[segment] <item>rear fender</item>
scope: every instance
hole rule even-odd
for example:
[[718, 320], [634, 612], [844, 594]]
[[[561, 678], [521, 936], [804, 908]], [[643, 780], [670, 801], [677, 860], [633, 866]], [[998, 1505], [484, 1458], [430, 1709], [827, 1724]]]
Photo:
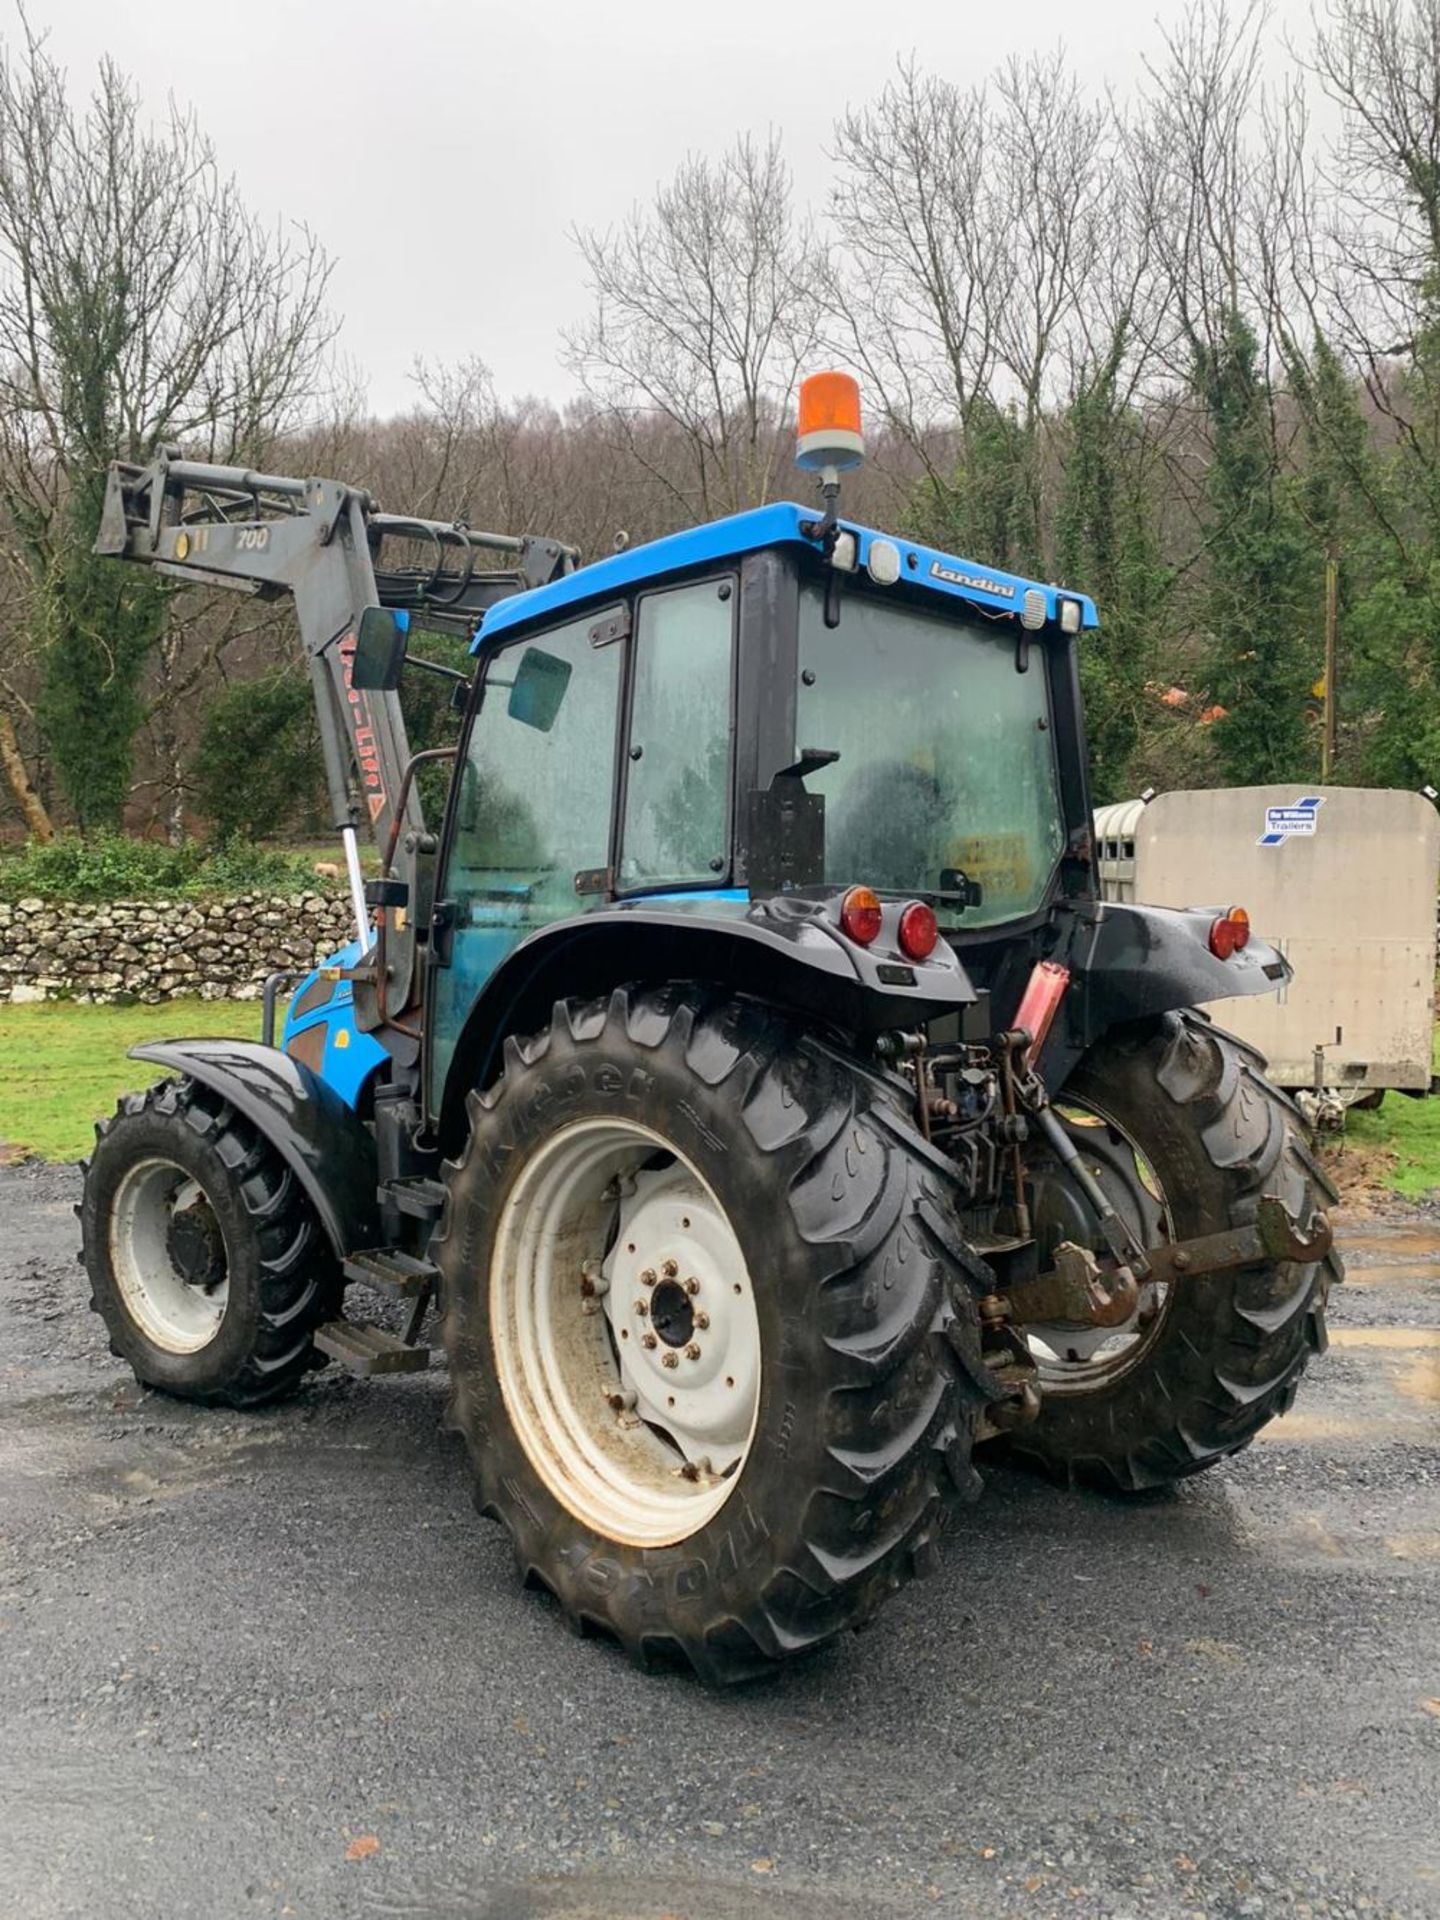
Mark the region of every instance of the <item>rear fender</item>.
[[626, 982], [710, 981], [783, 1008], [810, 1025], [862, 1044], [888, 1029], [916, 1027], [972, 1004], [978, 997], [967, 973], [943, 940], [924, 964], [914, 964], [882, 938], [868, 950], [844, 938], [836, 925], [836, 897], [785, 895], [754, 902], [734, 917], [717, 915], [712, 907], [626, 905], [595, 911], [542, 929], [515, 948], [488, 981], [472, 1006], [455, 1046], [437, 1104], [441, 1147], [450, 1152], [464, 1131], [464, 1095], [494, 1078], [507, 1034], [533, 1032], [548, 1025], [555, 1001], [569, 997], [592, 998]]
[[380, 1235], [377, 1196], [378, 1178], [374, 1137], [344, 1100], [312, 1070], [281, 1051], [255, 1043], [223, 1038], [147, 1043], [130, 1049], [131, 1056], [181, 1073], [219, 1093], [262, 1133], [293, 1173], [311, 1203], [337, 1255], [343, 1257], [358, 1247], [377, 1245]]
[[1220, 1000], [1278, 991], [1292, 976], [1291, 966], [1274, 946], [1256, 936], [1228, 959], [1217, 958], [1207, 945], [1211, 924], [1223, 908], [1171, 909], [1106, 902], [1095, 904], [1076, 922], [1068, 953], [1058, 953], [1072, 971], [1064, 1023], [1058, 1021], [1039, 1065], [1049, 1086], [1059, 1087], [1085, 1050], [1115, 1026]]

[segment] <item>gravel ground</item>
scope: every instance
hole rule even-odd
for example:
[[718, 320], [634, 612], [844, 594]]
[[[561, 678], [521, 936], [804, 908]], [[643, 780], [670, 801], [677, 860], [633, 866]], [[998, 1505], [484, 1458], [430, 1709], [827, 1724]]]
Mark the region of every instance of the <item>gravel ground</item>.
[[1440, 1914], [1440, 1229], [1422, 1214], [1363, 1223], [1333, 1323], [1338, 1338], [1271, 1439], [1176, 1495], [1130, 1503], [1069, 1494], [999, 1469], [949, 1536], [939, 1574], [893, 1603], [876, 1627], [752, 1690], [712, 1697], [683, 1677], [643, 1678], [604, 1644], [570, 1639], [545, 1600], [519, 1591], [499, 1531], [473, 1518], [458, 1443], [439, 1432], [444, 1372], [368, 1384], [326, 1373], [284, 1408], [248, 1416], [199, 1412], [142, 1392], [108, 1352], [75, 1264], [74, 1170], [15, 1167], [0, 1180], [0, 1916], [464, 1916], [466, 1920], [900, 1920], [907, 1916]]

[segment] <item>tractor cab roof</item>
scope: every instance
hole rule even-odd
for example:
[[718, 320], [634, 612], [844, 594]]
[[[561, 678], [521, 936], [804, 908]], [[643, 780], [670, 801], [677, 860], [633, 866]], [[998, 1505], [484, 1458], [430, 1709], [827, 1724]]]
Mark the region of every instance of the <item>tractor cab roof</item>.
[[[484, 651], [512, 630], [557, 617], [580, 605], [626, 594], [637, 586], [662, 583], [666, 578], [763, 549], [790, 546], [820, 556], [820, 544], [801, 529], [817, 520], [815, 510], [789, 502], [769, 505], [707, 523], [604, 558], [540, 586], [503, 599], [487, 611], [471, 650]], [[1035, 590], [1045, 597], [1047, 620], [1058, 620], [1061, 598], [1079, 602], [1082, 629], [1099, 625], [1090, 598], [890, 536], [841, 520], [841, 530], [856, 535], [859, 568], [866, 569], [874, 543], [887, 540], [900, 554], [900, 580], [953, 601], [967, 602], [988, 615], [1019, 614], [1026, 593]]]

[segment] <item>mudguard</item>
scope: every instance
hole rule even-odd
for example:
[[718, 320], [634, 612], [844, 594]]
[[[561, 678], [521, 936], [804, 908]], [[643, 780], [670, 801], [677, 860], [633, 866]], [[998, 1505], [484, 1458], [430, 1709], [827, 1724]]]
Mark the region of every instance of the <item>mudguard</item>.
[[1292, 977], [1292, 968], [1275, 946], [1257, 937], [1227, 959], [1216, 958], [1208, 946], [1209, 929], [1221, 908], [1176, 909], [1102, 902], [1075, 916], [1069, 940], [1055, 956], [1071, 967], [1072, 979], [1064, 1022], [1058, 1022], [1040, 1063], [1047, 1083], [1058, 1087], [1088, 1046], [1117, 1024], [1226, 999], [1276, 991]]
[[726, 910], [716, 899], [697, 896], [688, 908], [672, 897], [662, 905], [639, 900], [597, 910], [545, 927], [518, 944], [492, 973], [471, 1006], [435, 1093], [442, 1143], [452, 1140], [463, 1125], [463, 1096], [492, 1078], [505, 1036], [545, 1027], [556, 999], [590, 997], [627, 981], [714, 981], [785, 1008], [809, 1022], [864, 1040], [890, 1028], [911, 1028], [974, 1004], [978, 993], [952, 949], [942, 940], [924, 963], [909, 961], [892, 941], [901, 902], [887, 903], [885, 929], [872, 947], [860, 947], [839, 932], [839, 888], [746, 901], [740, 897]]
[[225, 1039], [198, 1039], [147, 1043], [130, 1048], [130, 1055], [188, 1076], [220, 1093], [264, 1135], [294, 1174], [311, 1203], [338, 1256], [379, 1243], [376, 1151], [372, 1135], [342, 1098], [310, 1069], [281, 1051], [257, 1043]]

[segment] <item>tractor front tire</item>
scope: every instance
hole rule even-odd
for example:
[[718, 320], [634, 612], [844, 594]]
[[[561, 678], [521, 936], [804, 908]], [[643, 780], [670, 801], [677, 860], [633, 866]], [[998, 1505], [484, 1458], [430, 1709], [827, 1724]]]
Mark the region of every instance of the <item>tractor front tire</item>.
[[470, 1133], [461, 1159], [447, 1168], [447, 1201], [431, 1254], [440, 1270], [453, 1425], [464, 1435], [476, 1477], [476, 1506], [507, 1527], [522, 1576], [552, 1593], [573, 1628], [607, 1632], [638, 1664], [687, 1662], [710, 1685], [748, 1679], [866, 1619], [929, 1561], [948, 1495], [976, 1484], [969, 1457], [980, 1401], [978, 1323], [944, 1163], [913, 1132], [901, 1091], [762, 1005], [688, 987], [616, 990], [606, 1000], [557, 1003], [548, 1032], [506, 1043], [502, 1077], [469, 1100]]
[[281, 1158], [260, 1133], [216, 1092], [184, 1078], [169, 1079], [122, 1101], [116, 1115], [99, 1126], [79, 1208], [84, 1262], [93, 1291], [91, 1305], [104, 1319], [115, 1354], [129, 1362], [140, 1383], [204, 1405], [249, 1408], [286, 1395], [320, 1360], [310, 1338], [316, 1327], [337, 1314], [343, 1288], [338, 1265], [310, 1204]]
[[[1264, 1425], [1289, 1409], [1309, 1359], [1326, 1347], [1324, 1310], [1330, 1286], [1343, 1276], [1332, 1253], [1317, 1262], [1263, 1262], [1234, 1270], [1180, 1277], [1173, 1283], [1153, 1324], [1110, 1362], [1042, 1367], [1042, 1403], [1039, 1418], [1001, 1443], [1012, 1454], [1068, 1482], [1087, 1481], [1130, 1493], [1155, 1488], [1207, 1469], [1248, 1445]], [[1265, 1078], [1259, 1054], [1196, 1014], [1174, 1013], [1110, 1033], [1090, 1050], [1055, 1098], [1083, 1155], [1098, 1123], [1093, 1170], [1103, 1181], [1122, 1144], [1133, 1150], [1169, 1219], [1162, 1231], [1183, 1240], [1253, 1223], [1260, 1198], [1274, 1194], [1304, 1229], [1333, 1193], [1306, 1144], [1295, 1105]], [[1058, 1197], [1037, 1182], [1038, 1225]], [[1156, 1227], [1132, 1215], [1131, 1225], [1142, 1234]], [[1125, 1210], [1123, 1195], [1113, 1190], [1112, 1203]]]

